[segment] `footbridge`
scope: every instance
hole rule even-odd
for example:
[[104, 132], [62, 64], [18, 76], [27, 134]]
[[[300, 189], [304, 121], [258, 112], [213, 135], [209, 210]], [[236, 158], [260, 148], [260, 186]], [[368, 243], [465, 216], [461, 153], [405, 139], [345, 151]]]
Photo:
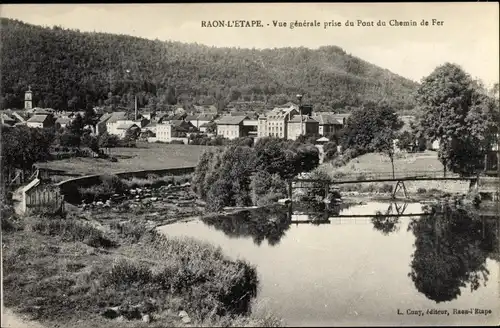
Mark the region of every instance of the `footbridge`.
[[324, 190], [325, 198], [329, 195], [332, 187], [339, 185], [365, 183], [392, 182], [396, 184], [392, 192], [392, 198], [395, 198], [398, 191], [402, 190], [407, 199], [408, 195], [405, 182], [412, 181], [469, 181], [469, 190], [479, 189], [483, 192], [483, 188], [480, 188], [481, 182], [485, 182], [485, 192], [498, 192], [497, 187], [500, 181], [495, 177], [489, 177], [485, 175], [467, 176], [466, 177], [448, 173], [439, 170], [439, 171], [387, 172], [360, 172], [353, 174], [345, 174], [339, 173], [336, 178], [330, 180], [326, 179], [295, 178], [288, 181], [288, 186], [289, 198], [292, 199], [293, 189], [309, 189]]

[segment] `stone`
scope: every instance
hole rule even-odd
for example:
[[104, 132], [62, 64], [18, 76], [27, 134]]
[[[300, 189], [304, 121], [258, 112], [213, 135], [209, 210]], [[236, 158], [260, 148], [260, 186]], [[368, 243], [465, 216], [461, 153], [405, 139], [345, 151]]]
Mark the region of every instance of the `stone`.
[[101, 206], [105, 204], [101, 201], [98, 201], [96, 204], [97, 206]]
[[156, 197], [151, 197], [151, 201], [156, 201], [159, 199]]
[[184, 317], [188, 317], [188, 313], [185, 311], [180, 311], [178, 316], [182, 318]]
[[186, 316], [182, 318], [181, 321], [185, 324], [189, 324], [191, 321], [190, 317], [188, 316]]

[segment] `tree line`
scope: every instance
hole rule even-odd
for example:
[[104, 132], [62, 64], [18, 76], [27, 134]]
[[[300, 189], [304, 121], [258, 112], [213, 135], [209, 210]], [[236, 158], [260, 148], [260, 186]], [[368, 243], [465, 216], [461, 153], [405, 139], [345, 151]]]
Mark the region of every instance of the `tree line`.
[[2, 60], [0, 64], [2, 75], [2, 108], [23, 108], [24, 93], [30, 85], [33, 91], [34, 106], [76, 110], [98, 105], [114, 107], [131, 107], [137, 94], [139, 106], [153, 109], [161, 109], [168, 105], [179, 104], [189, 108], [194, 104], [205, 105], [213, 104], [222, 110], [230, 101], [258, 101], [273, 105], [280, 105], [293, 100], [297, 92], [305, 95], [304, 100], [313, 102], [316, 110], [338, 110], [361, 105], [369, 101], [388, 100], [397, 110], [408, 110], [414, 108], [411, 94], [418, 84], [350, 55], [339, 47], [329, 46], [313, 50], [305, 48], [256, 49], [219, 48], [176, 42], [152, 40], [128, 36], [102, 33], [84, 33], [55, 26], [51, 28], [31, 25], [16, 20], [1, 18]]

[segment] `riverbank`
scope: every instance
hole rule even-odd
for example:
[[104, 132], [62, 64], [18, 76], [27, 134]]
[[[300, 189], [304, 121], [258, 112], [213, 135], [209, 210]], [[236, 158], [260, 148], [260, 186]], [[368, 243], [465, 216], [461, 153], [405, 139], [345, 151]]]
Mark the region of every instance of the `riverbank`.
[[66, 217], [42, 216], [33, 216], [2, 221], [3, 239], [4, 301], [7, 308], [49, 327], [117, 327], [230, 326], [277, 326], [281, 323], [272, 316], [255, 314], [250, 311], [252, 300], [257, 291], [258, 283], [256, 269], [246, 262], [229, 260], [218, 248], [187, 238], [168, 238], [147, 227], [140, 220], [124, 222], [96, 220], [89, 216], [71, 214]]

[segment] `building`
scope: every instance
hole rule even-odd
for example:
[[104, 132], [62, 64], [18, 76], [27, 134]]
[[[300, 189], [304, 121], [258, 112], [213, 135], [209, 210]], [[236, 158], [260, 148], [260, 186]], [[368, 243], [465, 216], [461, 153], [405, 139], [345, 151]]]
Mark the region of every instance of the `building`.
[[27, 120], [27, 126], [33, 128], [49, 128], [54, 126], [54, 120], [52, 115], [42, 114], [36, 114], [31, 117], [31, 118]]
[[203, 113], [197, 116], [195, 121], [191, 121], [194, 125], [196, 127], [199, 129], [202, 125], [207, 124], [212, 122], [217, 118], [217, 114]]
[[162, 142], [170, 142], [172, 139], [172, 125], [168, 123], [160, 123], [162, 124], [157, 124], [156, 129], [156, 140]]
[[123, 111], [117, 112], [110, 113], [110, 115], [106, 117], [102, 116], [98, 124], [99, 126], [96, 133], [100, 134], [102, 130], [102, 126], [106, 132], [113, 135], [118, 135], [121, 133], [117, 129], [119, 125], [124, 124], [131, 123], [135, 123], [131, 120], [127, 120], [127, 113]]
[[265, 116], [261, 115], [257, 120], [257, 124], [258, 128], [257, 134], [259, 138], [268, 136], [281, 138], [288, 139], [288, 128], [287, 124], [292, 117], [299, 114], [298, 108], [299, 107], [293, 104], [289, 107], [282, 108], [282, 107], [275, 108], [271, 111]]
[[339, 131], [343, 128], [344, 124], [344, 118], [339, 116], [332, 113], [319, 113], [312, 116], [312, 118], [318, 121], [318, 133], [323, 136], [331, 135], [334, 134], [338, 135]]
[[55, 124], [57, 129], [64, 128], [68, 127], [69, 125], [72, 121], [73, 120], [67, 117], [60, 117], [56, 119]]
[[138, 137], [138, 135], [140, 131], [140, 128], [136, 123], [128, 121], [122, 121], [124, 122], [118, 124], [116, 128], [116, 133], [115, 133], [118, 137], [124, 139], [128, 132], [129, 133], [136, 133]]
[[217, 122], [217, 135], [229, 139], [235, 139], [244, 136], [244, 131], [243, 124], [244, 120], [249, 118], [246, 116], [222, 116]]
[[306, 115], [294, 115], [290, 121], [288, 121], [287, 126], [288, 134], [286, 138], [290, 140], [295, 140], [301, 135], [312, 135], [319, 134], [319, 122], [312, 118]]

